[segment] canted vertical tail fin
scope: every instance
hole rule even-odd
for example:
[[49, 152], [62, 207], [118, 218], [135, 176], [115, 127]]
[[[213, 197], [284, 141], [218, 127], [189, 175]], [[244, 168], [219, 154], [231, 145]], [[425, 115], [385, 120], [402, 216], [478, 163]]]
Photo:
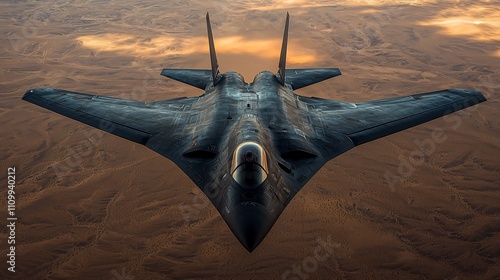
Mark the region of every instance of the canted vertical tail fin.
[[161, 73], [161, 75], [165, 76], [184, 83], [198, 88], [204, 90], [213, 85], [214, 86], [219, 82], [221, 75], [220, 75], [218, 63], [215, 50], [213, 37], [210, 20], [208, 11], [206, 15], [207, 31], [208, 39], [210, 56], [211, 64], [211, 70], [197, 69], [174, 69], [164, 68]]
[[286, 64], [287, 44], [288, 39], [289, 19], [289, 14], [287, 11], [287, 13], [284, 32], [281, 51], [280, 55], [280, 59], [279, 61], [277, 77], [281, 84], [283, 85], [285, 84]]
[[309, 85], [317, 83], [322, 81], [328, 79], [341, 75], [340, 69], [336, 68], [317, 68], [295, 69], [286, 69], [287, 42], [288, 42], [289, 19], [290, 17], [288, 11], [287, 13], [286, 20], [279, 63], [278, 67], [278, 72], [276, 76], [279, 82], [283, 85], [287, 84], [292, 87], [293, 90], [305, 87]]
[[210, 19], [208, 11], [206, 15], [207, 30], [209, 45], [210, 56], [211, 64], [212, 78], [214, 86], [218, 81], [218, 78], [220, 73], [219, 71], [219, 67], [216, 54], [211, 26]]
[[[295, 69], [286, 69], [286, 62], [289, 22], [289, 13], [287, 13], [278, 69], [276, 76], [277, 80], [283, 85], [291, 86], [293, 90], [305, 87], [312, 84], [317, 83], [330, 78], [341, 75], [339, 68], [317, 68]], [[210, 55], [211, 65], [211, 69], [170, 69], [166, 68], [162, 70], [162, 75], [195, 87], [206, 90], [215, 85], [220, 81], [221, 77], [215, 49], [209, 14], [207, 11], [206, 17], [207, 29]]]

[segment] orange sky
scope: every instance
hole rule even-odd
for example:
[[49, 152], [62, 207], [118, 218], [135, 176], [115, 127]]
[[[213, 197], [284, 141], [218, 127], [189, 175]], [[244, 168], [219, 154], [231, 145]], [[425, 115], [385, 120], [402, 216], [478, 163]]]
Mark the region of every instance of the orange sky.
[[[122, 34], [103, 34], [99, 35], [78, 36], [77, 40], [81, 42], [83, 46], [98, 52], [103, 51], [103, 52], [110, 51], [117, 52], [125, 55], [151, 57], [164, 57], [170, 55], [183, 55], [197, 53], [208, 53], [208, 45], [206, 37], [181, 38], [163, 36], [145, 40]], [[281, 47], [281, 38], [277, 39], [247, 39], [241, 36], [230, 36], [226, 37], [215, 38], [216, 49], [218, 53], [241, 54], [245, 54], [257, 56], [265, 58], [277, 58]], [[288, 62], [297, 64], [304, 63], [310, 63], [316, 61], [314, 50], [310, 50], [294, 44], [290, 41], [288, 52]]]

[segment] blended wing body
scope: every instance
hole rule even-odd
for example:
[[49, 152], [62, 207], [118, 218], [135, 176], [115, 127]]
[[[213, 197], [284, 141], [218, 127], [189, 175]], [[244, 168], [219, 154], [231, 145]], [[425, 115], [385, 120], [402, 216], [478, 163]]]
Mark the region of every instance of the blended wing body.
[[144, 145], [176, 163], [210, 199], [237, 238], [247, 250], [252, 251], [264, 238], [292, 198], [326, 162], [354, 147], [479, 103], [486, 100], [480, 92], [472, 90], [450, 89], [401, 97], [355, 103], [295, 95], [294, 90], [340, 75], [340, 69], [333, 68], [285, 69], [289, 15], [287, 18], [278, 74], [267, 71], [260, 72], [251, 83], [245, 82], [242, 76], [234, 71], [220, 74], [209, 19], [207, 13], [207, 24], [211, 62], [211, 70], [185, 69], [163, 69], [163, 75], [196, 87], [205, 91], [201, 96], [187, 98], [179, 98], [148, 103], [48, 88], [31, 89], [24, 94], [23, 99], [63, 115], [134, 142]]

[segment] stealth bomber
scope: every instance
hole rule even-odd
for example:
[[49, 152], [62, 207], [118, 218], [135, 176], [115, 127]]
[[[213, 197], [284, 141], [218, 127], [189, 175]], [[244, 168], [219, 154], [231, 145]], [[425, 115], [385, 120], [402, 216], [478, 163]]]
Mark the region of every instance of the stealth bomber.
[[174, 162], [209, 198], [240, 243], [250, 252], [259, 245], [290, 201], [321, 167], [331, 159], [357, 146], [446, 115], [487, 100], [482, 94], [476, 90], [449, 89], [385, 99], [355, 103], [297, 95], [293, 91], [342, 74], [338, 68], [285, 69], [286, 61], [289, 19], [287, 14], [278, 69], [277, 73], [262, 70], [249, 84], [239, 73], [231, 71], [221, 74], [219, 70], [208, 12], [206, 16], [211, 69], [162, 69], [162, 75], [201, 89], [205, 92], [199, 96], [170, 99], [148, 103], [50, 88], [38, 88], [27, 90], [22, 99], [99, 129], [143, 145]]

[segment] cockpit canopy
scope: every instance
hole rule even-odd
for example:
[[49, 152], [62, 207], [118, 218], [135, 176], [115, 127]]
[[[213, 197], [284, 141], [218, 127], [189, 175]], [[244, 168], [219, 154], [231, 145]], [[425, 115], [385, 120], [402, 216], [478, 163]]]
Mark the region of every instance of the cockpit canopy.
[[232, 177], [237, 183], [246, 188], [254, 188], [260, 185], [267, 177], [269, 173], [268, 169], [266, 153], [262, 146], [254, 142], [244, 142], [237, 146], [234, 152], [232, 161], [231, 170]]

